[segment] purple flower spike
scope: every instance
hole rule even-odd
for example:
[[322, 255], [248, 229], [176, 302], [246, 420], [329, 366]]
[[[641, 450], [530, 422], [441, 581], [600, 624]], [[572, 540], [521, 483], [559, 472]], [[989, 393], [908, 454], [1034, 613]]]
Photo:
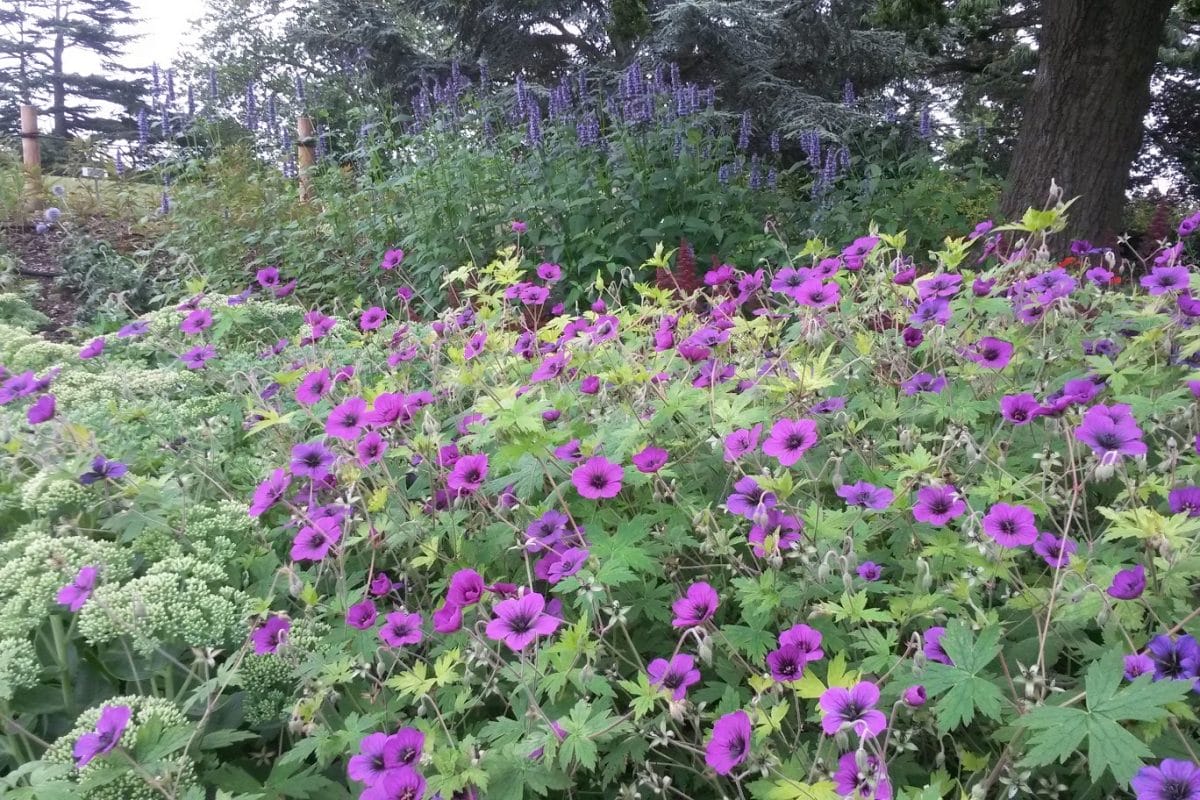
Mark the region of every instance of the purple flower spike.
[[727, 775], [750, 755], [752, 731], [750, 718], [745, 711], [740, 710], [723, 716], [716, 721], [706, 749], [706, 762], [718, 775]]
[[94, 732], [82, 735], [74, 744], [73, 753], [77, 768], [82, 768], [95, 758], [110, 752], [118, 745], [131, 719], [131, 710], [129, 706], [111, 706], [103, 709], [97, 722]]

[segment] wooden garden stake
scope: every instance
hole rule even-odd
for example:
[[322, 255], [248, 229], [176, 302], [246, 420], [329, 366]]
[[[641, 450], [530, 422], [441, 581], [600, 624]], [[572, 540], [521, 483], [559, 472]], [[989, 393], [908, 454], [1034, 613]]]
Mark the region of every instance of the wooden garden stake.
[[297, 159], [299, 176], [300, 196], [301, 202], [309, 202], [312, 198], [311, 170], [315, 165], [315, 147], [316, 143], [314, 128], [311, 118], [305, 115], [299, 115], [297, 122]]
[[38, 129], [38, 113], [36, 107], [31, 105], [21, 105], [20, 114], [24, 179], [25, 207], [31, 212], [36, 211], [41, 207], [43, 188], [41, 181], [39, 133]]

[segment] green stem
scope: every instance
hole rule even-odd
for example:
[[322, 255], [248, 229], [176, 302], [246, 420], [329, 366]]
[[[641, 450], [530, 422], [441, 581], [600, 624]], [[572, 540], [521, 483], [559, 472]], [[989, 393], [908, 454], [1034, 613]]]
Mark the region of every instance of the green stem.
[[52, 614], [50, 621], [57, 663], [59, 668], [60, 680], [65, 711], [70, 716], [74, 716], [74, 709], [70, 667], [68, 661], [68, 644], [61, 617]]

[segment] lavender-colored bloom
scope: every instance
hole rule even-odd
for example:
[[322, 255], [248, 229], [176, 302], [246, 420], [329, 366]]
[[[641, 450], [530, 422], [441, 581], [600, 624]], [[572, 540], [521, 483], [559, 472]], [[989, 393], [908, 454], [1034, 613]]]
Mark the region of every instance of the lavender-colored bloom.
[[326, 435], [343, 440], [350, 441], [357, 439], [367, 422], [367, 403], [362, 397], [352, 397], [332, 409], [326, 420], [325, 431]]
[[253, 495], [252, 502], [248, 511], [250, 517], [259, 517], [281, 500], [291, 481], [291, 477], [285, 470], [280, 468], [273, 471], [270, 477], [258, 485]]
[[651, 445], [638, 452], [631, 457], [631, 461], [640, 472], [650, 474], [658, 472], [667, 462], [669, 455], [665, 449]]
[[1168, 635], [1160, 635], [1153, 638], [1147, 645], [1147, 654], [1155, 661], [1155, 680], [1193, 680], [1200, 676], [1200, 645], [1191, 635], [1183, 635], [1174, 641]]
[[944, 325], [948, 323], [952, 315], [952, 311], [949, 305], [949, 301], [940, 297], [933, 297], [920, 302], [909, 318], [909, 324], [916, 327], [932, 323], [938, 325]]
[[339, 519], [332, 517], [324, 517], [312, 520], [312, 524], [302, 527], [293, 540], [292, 547], [290, 553], [292, 559], [296, 561], [319, 561], [325, 558], [331, 549], [340, 539], [342, 531]]
[[84, 566], [77, 573], [70, 583], [60, 588], [56, 596], [56, 603], [65, 606], [72, 612], [78, 612], [90, 597], [94, 589], [98, 576], [98, 568], [93, 566]]
[[73, 755], [77, 768], [82, 768], [95, 758], [110, 752], [118, 745], [129, 723], [131, 716], [130, 706], [108, 706], [102, 710], [94, 731], [80, 737], [73, 746]]
[[1042, 532], [1039, 536], [1033, 547], [1034, 552], [1042, 557], [1045, 562], [1053, 568], [1058, 569], [1066, 567], [1069, 563], [1072, 555], [1076, 552], [1077, 546], [1075, 542], [1066, 536], [1060, 537], [1048, 532]]
[[116, 334], [118, 338], [129, 338], [143, 335], [149, 331], [149, 323], [141, 320], [137, 320], [129, 323], [122, 327]]
[[1032, 420], [1041, 415], [1042, 409], [1041, 405], [1032, 394], [1024, 393], [1024, 394], [1004, 396], [1000, 401], [1000, 409], [1002, 417], [1009, 422], [1019, 426], [1029, 424]]
[[582, 497], [595, 500], [615, 497], [622, 490], [623, 468], [601, 456], [594, 456], [573, 470], [571, 477], [572, 482]]
[[118, 461], [111, 461], [102, 455], [94, 458], [91, 464], [91, 470], [80, 476], [80, 484], [89, 485], [102, 480], [115, 480], [125, 475], [128, 470], [127, 465]]
[[915, 348], [923, 342], [924, 338], [923, 332], [919, 328], [907, 327], [902, 332], [902, 340], [906, 347]]
[[894, 493], [890, 488], [876, 486], [866, 482], [861, 481], [854, 484], [846, 484], [837, 488], [836, 492], [849, 506], [857, 506], [874, 510], [882, 510], [890, 506], [894, 499]]
[[752, 731], [750, 719], [745, 711], [739, 710], [723, 716], [715, 722], [712, 733], [706, 746], [706, 764], [720, 775], [727, 775], [735, 768], [747, 759], [750, 753]]
[[672, 699], [678, 701], [686, 698], [688, 687], [698, 682], [701, 678], [701, 673], [695, 667], [695, 659], [689, 654], [676, 654], [669, 661], [662, 658], [652, 660], [647, 666], [647, 672], [651, 685], [659, 686], [671, 693]]
[[1005, 549], [1031, 545], [1039, 538], [1033, 511], [1024, 506], [999, 503], [992, 506], [982, 520], [983, 531]]
[[1190, 517], [1200, 517], [1200, 486], [1187, 486], [1173, 489], [1168, 496], [1168, 504], [1172, 514], [1186, 514]]
[[966, 505], [953, 485], [948, 484], [941, 486], [929, 486], [919, 489], [917, 493], [917, 501], [911, 510], [915, 519], [939, 527], [960, 516], [966, 511]]
[[859, 577], [864, 580], [870, 582], [881, 580], [883, 570], [882, 566], [870, 561], [866, 561], [859, 565], [856, 571]]
[[920, 685], [915, 685], [907, 688], [903, 693], [902, 698], [905, 704], [912, 708], [917, 708], [923, 706], [927, 701], [927, 693], [924, 686]]
[[332, 388], [333, 381], [329, 369], [325, 368], [306, 374], [297, 387], [295, 395], [297, 402], [308, 407], [315, 404]]
[[81, 349], [79, 353], [79, 358], [85, 360], [93, 359], [100, 356], [104, 350], [106, 342], [105, 337], [97, 337], [89, 342], [86, 346]]
[[824, 653], [822, 647], [823, 638], [821, 633], [808, 625], [800, 623], [793, 626], [779, 635], [778, 640], [780, 647], [797, 647], [803, 654], [806, 662], [819, 660], [824, 658]]
[[1154, 660], [1149, 656], [1145, 654], [1133, 654], [1124, 656], [1124, 677], [1131, 681], [1144, 674], [1152, 674], [1154, 670]]
[[391, 647], [399, 647], [418, 643], [423, 639], [422, 626], [423, 620], [421, 614], [398, 611], [387, 614], [385, 623], [380, 629], [378, 635], [383, 642]]
[[928, 660], [945, 665], [952, 666], [953, 662], [941, 645], [941, 640], [946, 632], [946, 627], [936, 626], [926, 630], [923, 637], [923, 653]]
[[370, 431], [356, 444], [356, 451], [360, 462], [364, 467], [378, 462], [382, 459], [389, 446], [386, 440], [376, 431]]
[[1119, 570], [1114, 576], [1106, 591], [1111, 597], [1122, 600], [1132, 600], [1141, 596], [1146, 587], [1145, 568], [1141, 563], [1130, 569]]
[[473, 569], [462, 569], [455, 573], [451, 578], [447, 592], [447, 603], [460, 607], [465, 607], [473, 605], [479, 601], [485, 589], [485, 585], [482, 576]]
[[778, 459], [783, 466], [792, 466], [810, 449], [819, 441], [816, 423], [809, 419], [781, 419], [774, 424], [768, 438], [763, 445], [763, 452]]
[[688, 628], [701, 625], [713, 617], [719, 604], [719, 597], [715, 589], [706, 582], [698, 582], [690, 585], [684, 596], [674, 601], [672, 605], [672, 610], [675, 615], [671, 625], [680, 628]]
[[567, 530], [568, 517], [560, 512], [552, 509], [547, 511], [538, 519], [529, 524], [526, 530], [527, 539], [526, 548], [529, 552], [536, 552], [549, 547], [561, 539]]
[[1134, 791], [1136, 800], [1200, 800], [1200, 767], [1190, 761], [1167, 758], [1161, 761], [1158, 766], [1143, 766], [1131, 780], [1131, 787]]
[[193, 335], [201, 332], [212, 326], [213, 322], [212, 312], [208, 309], [201, 308], [190, 312], [180, 324], [179, 328], [184, 334]]
[[1167, 266], [1165, 267], [1154, 267], [1148, 275], [1143, 276], [1140, 280], [1140, 285], [1148, 290], [1151, 295], [1158, 295], [1185, 290], [1189, 287], [1190, 273], [1186, 267], [1178, 266]]
[[560, 625], [560, 619], [545, 613], [546, 606], [544, 596], [535, 592], [529, 592], [520, 597], [507, 599], [495, 605], [493, 609], [495, 616], [487, 625], [485, 631], [488, 638], [502, 642], [514, 651], [522, 651], [541, 636], [548, 636], [554, 633]]
[[271, 615], [259, 626], [255, 629], [251, 635], [255, 653], [259, 655], [275, 654], [285, 641], [291, 626], [290, 620], [276, 615]]
[[901, 384], [906, 395], [910, 396], [925, 392], [939, 394], [947, 387], [947, 380], [943, 375], [935, 376], [926, 372], [919, 372]]
[[369, 787], [376, 785], [390, 771], [396, 768], [395, 764], [388, 764], [386, 746], [390, 737], [386, 733], [378, 732], [367, 735], [360, 741], [358, 753], [350, 758], [347, 767], [348, 776], [353, 780], [361, 782]]
[[52, 394], [43, 394], [27, 409], [26, 414], [27, 421], [32, 425], [42, 424], [53, 418], [56, 412], [56, 397]]
[[552, 584], [557, 584], [562, 580], [578, 572], [586, 562], [590, 552], [586, 548], [573, 547], [565, 550], [560, 553], [552, 551], [545, 556], [543, 560], [550, 559], [545, 570], [545, 579]]
[[1014, 346], [1009, 342], [992, 337], [983, 337], [975, 345], [972, 351], [968, 352], [967, 358], [984, 367], [992, 369], [1002, 369], [1007, 366], [1012, 357]]
[[1143, 433], [1132, 419], [1118, 422], [1106, 415], [1087, 413], [1079, 426], [1075, 428], [1075, 438], [1090, 447], [1095, 455], [1104, 463], [1109, 464], [1118, 461], [1125, 456], [1146, 455], [1147, 447], [1141, 438]]
[[865, 768], [860, 768], [858, 754], [853, 751], [844, 754], [839, 758], [838, 768], [833, 776], [834, 788], [841, 797], [852, 797], [861, 800], [892, 800], [893, 794], [891, 785], [886, 772], [886, 767], [875, 754], [865, 753]]
[[216, 357], [216, 350], [214, 345], [209, 344], [194, 347], [182, 354], [179, 358], [189, 370], [196, 370], [205, 368], [208, 361]]
[[822, 728], [826, 735], [834, 735], [846, 727], [850, 728], [860, 737], [875, 737], [885, 729], [887, 723], [886, 716], [874, 707], [881, 697], [878, 688], [874, 683], [863, 681], [848, 689], [843, 687], [831, 687], [822, 694], [819, 700], [819, 705], [823, 712], [822, 721]]
[[462, 495], [470, 494], [481, 488], [488, 475], [488, 458], [486, 454], [474, 454], [461, 457], [455, 463], [448, 477], [447, 487], [457, 494]]
[[387, 319], [387, 315], [385, 310], [378, 306], [373, 306], [363, 312], [359, 321], [359, 326], [362, 331], [370, 331], [375, 330], [381, 327]]
[[772, 508], [762, 517], [756, 515], [759, 521], [754, 524], [749, 532], [748, 540], [753, 545], [752, 550], [757, 557], [764, 558], [768, 555], [767, 547], [770, 536], [771, 553], [781, 550], [792, 549], [799, 543], [803, 523], [795, 516], [783, 514]]
[[366, 630], [373, 627], [378, 617], [378, 613], [374, 604], [369, 598], [352, 605], [347, 609], [346, 622], [349, 626], [361, 630]]

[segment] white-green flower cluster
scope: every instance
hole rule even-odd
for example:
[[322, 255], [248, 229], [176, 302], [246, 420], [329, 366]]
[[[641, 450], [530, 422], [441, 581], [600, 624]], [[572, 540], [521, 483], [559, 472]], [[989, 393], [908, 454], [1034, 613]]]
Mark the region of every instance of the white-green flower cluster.
[[41, 518], [53, 520], [75, 513], [87, 503], [89, 498], [88, 490], [75, 479], [64, 478], [60, 472], [43, 470], [37, 473], [22, 485], [20, 491], [22, 509]]
[[146, 574], [120, 584], [109, 584], [99, 587], [81, 611], [78, 620], [78, 630], [93, 645], [128, 637], [136, 651], [147, 655], [161, 648], [182, 645], [192, 647], [223, 647], [243, 641], [246, 635], [245, 619], [248, 612], [248, 597], [228, 584], [223, 562], [213, 562], [207, 554], [168, 557], [150, 567]]
[[132, 543], [132, 547], [149, 561], [159, 561], [170, 556], [195, 555], [213, 564], [226, 565], [232, 563], [241, 548], [253, 537], [258, 526], [257, 522], [247, 514], [245, 505], [224, 501], [188, 509], [186, 518], [172, 518], [170, 527], [149, 529], [139, 534]]
[[[165, 797], [182, 797], [196, 782], [194, 759], [185, 754], [173, 754], [171, 758], [152, 763], [136, 762], [125, 754], [132, 755], [139, 730], [153, 718], [164, 730], [187, 726], [187, 719], [171, 702], [159, 698], [131, 695], [111, 698], [100, 705], [82, 712], [71, 730], [53, 743], [44, 754], [43, 761], [50, 764], [71, 764], [70, 782], [76, 785], [71, 796], [84, 800], [161, 800]], [[125, 753], [114, 753], [94, 759], [80, 770], [74, 769], [72, 751], [78, 738], [93, 731], [103, 709], [111, 706], [130, 706], [131, 719], [117, 746]], [[111, 770], [115, 766], [124, 770], [114, 779], [89, 789], [79, 785], [92, 775]]]
[[293, 708], [304, 687], [298, 668], [312, 653], [319, 651], [322, 640], [329, 634], [330, 626], [314, 620], [295, 619], [288, 634], [286, 646], [277, 653], [266, 655], [249, 654], [239, 666], [239, 681], [244, 690], [243, 711], [248, 724], [258, 726], [281, 721], [290, 717]]
[[93, 540], [81, 535], [54, 536], [46, 523], [29, 523], [18, 529], [7, 542], [0, 544], [0, 637], [22, 636], [39, 626], [55, 608], [55, 599], [59, 589], [73, 580], [80, 568], [91, 565], [99, 568], [101, 586], [110, 581], [117, 582], [127, 579], [132, 572], [122, 550], [112, 543]]
[[5, 637], [0, 639], [0, 701], [10, 701], [17, 692], [37, 686], [40, 669], [35, 649], [31, 641], [24, 638]]

